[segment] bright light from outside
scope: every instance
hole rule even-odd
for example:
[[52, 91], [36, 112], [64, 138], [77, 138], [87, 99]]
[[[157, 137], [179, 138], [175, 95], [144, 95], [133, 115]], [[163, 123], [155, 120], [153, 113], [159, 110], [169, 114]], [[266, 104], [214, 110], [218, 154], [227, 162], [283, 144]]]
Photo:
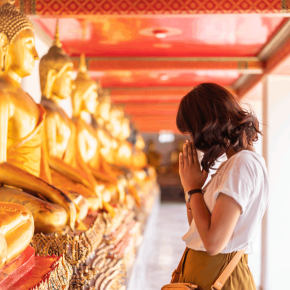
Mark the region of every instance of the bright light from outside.
[[169, 143], [174, 141], [175, 139], [175, 135], [170, 131], [162, 130], [159, 132], [158, 141], [161, 143]]

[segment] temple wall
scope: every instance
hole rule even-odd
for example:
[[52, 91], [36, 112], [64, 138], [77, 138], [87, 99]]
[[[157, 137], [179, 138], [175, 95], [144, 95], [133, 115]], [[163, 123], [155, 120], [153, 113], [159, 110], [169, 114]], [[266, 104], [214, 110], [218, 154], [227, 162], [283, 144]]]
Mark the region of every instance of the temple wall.
[[264, 111], [266, 118], [266, 135], [264, 155], [267, 162], [270, 187], [270, 195], [266, 217], [267, 223], [265, 241], [266, 239], [266, 249], [265, 253], [266, 257], [265, 263], [267, 267], [264, 272], [265, 285], [269, 285], [262, 290], [275, 289], [285, 289], [289, 283], [289, 270], [290, 250], [289, 245], [290, 235], [288, 222], [290, 218], [289, 204], [290, 204], [289, 178], [290, 150], [289, 152], [290, 140], [290, 116], [289, 112], [290, 104], [290, 76], [273, 75], [268, 77], [265, 84], [264, 101]]
[[[263, 127], [263, 88], [262, 83], [259, 83], [256, 87], [247, 94], [241, 101], [244, 107], [254, 111], [257, 117], [260, 124], [260, 131]], [[261, 254], [262, 246], [262, 225], [257, 233], [257, 237], [255, 242], [253, 246], [253, 254], [249, 255], [249, 266], [254, 278], [256, 285], [257, 289], [259, 289], [261, 282], [261, 258], [262, 252]], [[259, 138], [255, 145], [256, 152], [261, 155], [263, 155], [262, 148], [263, 140], [263, 136], [259, 136]]]

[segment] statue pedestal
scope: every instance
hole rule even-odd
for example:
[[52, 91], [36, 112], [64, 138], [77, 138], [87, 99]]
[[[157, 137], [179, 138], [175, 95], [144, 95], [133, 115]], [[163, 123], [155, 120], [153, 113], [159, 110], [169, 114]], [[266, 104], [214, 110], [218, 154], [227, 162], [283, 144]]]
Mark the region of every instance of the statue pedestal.
[[68, 289], [70, 280], [72, 276], [72, 268], [67, 263], [62, 255], [60, 256], [49, 256], [43, 257], [39, 256], [35, 256], [35, 264], [33, 268], [27, 273], [18, 280], [14, 285], [9, 288], [5, 288], [5, 290], [27, 290], [31, 289], [35, 290], [54, 289]]
[[15, 260], [9, 264], [4, 267], [0, 272], [0, 290], [4, 290], [8, 289], [31, 270], [34, 266], [35, 262], [35, 249], [30, 246], [28, 246], [24, 252]]

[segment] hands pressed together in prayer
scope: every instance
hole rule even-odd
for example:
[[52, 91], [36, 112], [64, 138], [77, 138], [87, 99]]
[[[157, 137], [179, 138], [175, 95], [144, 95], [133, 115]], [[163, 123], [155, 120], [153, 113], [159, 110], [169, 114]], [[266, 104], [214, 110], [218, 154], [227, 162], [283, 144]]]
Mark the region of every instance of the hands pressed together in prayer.
[[183, 147], [183, 152], [179, 156], [179, 172], [181, 180], [182, 185], [184, 189], [184, 192], [195, 189], [201, 189], [206, 181], [208, 174], [205, 170], [201, 170], [196, 149], [193, 142], [187, 140]]

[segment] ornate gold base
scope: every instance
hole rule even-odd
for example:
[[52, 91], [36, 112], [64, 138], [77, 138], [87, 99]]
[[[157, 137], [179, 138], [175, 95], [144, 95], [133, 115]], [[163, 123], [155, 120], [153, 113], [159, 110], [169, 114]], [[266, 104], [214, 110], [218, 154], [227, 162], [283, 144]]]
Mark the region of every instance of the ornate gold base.
[[34, 262], [35, 262], [33, 268], [25, 275], [18, 280], [14, 285], [8, 288], [11, 290], [67, 290], [69, 287], [69, 281], [71, 280], [73, 271], [71, 266], [66, 262], [64, 255], [58, 257], [54, 256], [46, 256], [44, 257], [36, 256]]
[[[80, 290], [87, 286], [90, 287], [90, 280], [96, 275], [95, 270], [90, 266], [96, 255], [96, 251], [103, 240], [103, 236], [106, 226], [104, 219], [103, 214], [99, 213], [96, 217], [88, 216], [84, 222], [90, 229], [83, 231], [70, 232], [66, 234], [55, 234], [51, 235], [37, 234], [33, 237], [31, 244], [37, 254], [41, 256], [54, 255], [58, 256], [63, 254], [72, 268], [72, 277], [70, 281], [68, 289]], [[92, 225], [89, 227], [90, 222]]]

